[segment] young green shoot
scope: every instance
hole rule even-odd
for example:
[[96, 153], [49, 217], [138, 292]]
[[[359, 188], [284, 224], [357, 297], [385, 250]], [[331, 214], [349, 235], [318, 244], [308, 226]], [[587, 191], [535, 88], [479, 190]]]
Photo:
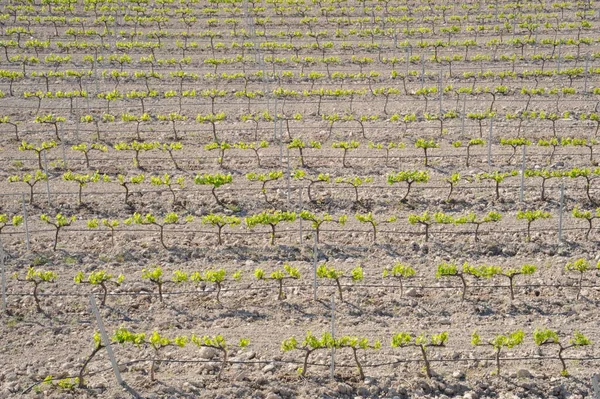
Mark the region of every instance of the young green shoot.
[[95, 355], [105, 347], [101, 339], [100, 333], [96, 331], [93, 337], [94, 345], [92, 351], [81, 367], [79, 372], [78, 383], [78, 388], [85, 388], [85, 384], [84, 379], [85, 370], [90, 361], [95, 357]]
[[495, 352], [496, 366], [496, 373], [499, 377], [500, 373], [500, 355], [502, 348], [510, 349], [522, 343], [524, 338], [524, 334], [522, 330], [517, 330], [517, 331], [503, 335], [498, 335], [492, 339], [488, 341], [483, 341], [479, 334], [476, 331], [472, 333], [471, 341], [472, 345], [477, 346], [481, 346], [485, 345], [492, 346]]
[[475, 176], [478, 181], [483, 180], [491, 180], [495, 182], [495, 192], [496, 196], [495, 199], [499, 201], [500, 197], [499, 186], [507, 177], [512, 176], [517, 176], [518, 172], [516, 170], [511, 172], [503, 172], [495, 171], [491, 173], [486, 172], [478, 174]]
[[394, 278], [398, 280], [400, 285], [400, 297], [403, 298], [403, 280], [415, 276], [416, 272], [412, 267], [399, 262], [397, 262], [390, 269], [386, 268], [383, 271], [382, 278], [390, 277], [388, 278]]
[[159, 266], [157, 266], [152, 269], [145, 269], [147, 268], [142, 269], [142, 276], [141, 274], [142, 279], [149, 281], [157, 287], [160, 302], [163, 302], [163, 285], [167, 282], [163, 278], [163, 269]]
[[424, 335], [414, 336], [414, 337], [409, 333], [405, 332], [395, 333], [392, 337], [391, 344], [392, 348], [412, 347], [416, 347], [420, 349], [424, 362], [426, 374], [428, 378], [432, 378], [433, 374], [431, 368], [430, 362], [427, 356], [427, 349], [431, 347], [444, 347], [448, 339], [448, 333], [444, 332], [428, 337]]
[[329, 267], [325, 264], [323, 264], [318, 267], [316, 272], [318, 278], [324, 278], [333, 280], [336, 284], [338, 291], [339, 298], [343, 303], [343, 297], [342, 288], [340, 280], [344, 277], [348, 277], [355, 282], [364, 280], [364, 275], [362, 267], [358, 266], [352, 270], [350, 276], [344, 276], [344, 270], [335, 269], [334, 267]]
[[266, 188], [266, 184], [270, 182], [279, 180], [284, 176], [283, 171], [272, 171], [267, 173], [259, 173], [251, 172], [246, 174], [246, 178], [250, 181], [256, 181], [262, 183], [261, 191], [267, 204], [271, 204], [276, 201], [268, 199]]
[[530, 228], [532, 223], [537, 220], [542, 219], [548, 219], [552, 217], [551, 213], [541, 210], [535, 210], [533, 211], [530, 210], [526, 211], [518, 211], [515, 217], [519, 220], [527, 220], [527, 229], [526, 242], [531, 240]]
[[301, 170], [296, 170], [292, 176], [295, 179], [300, 180], [304, 180], [309, 181], [309, 183], [307, 191], [310, 202], [314, 202], [314, 198], [313, 198], [311, 189], [314, 184], [321, 183], [330, 183], [330, 175], [321, 173], [315, 177], [311, 177], [307, 175], [305, 171]]
[[445, 262], [438, 265], [436, 273], [436, 278], [449, 277], [457, 277], [461, 280], [462, 286], [462, 291], [461, 300], [464, 301], [466, 293], [467, 286], [465, 278], [465, 274], [470, 274], [470, 265], [466, 262], [464, 263], [461, 270], [455, 263], [445, 263]]
[[269, 226], [271, 227], [270, 242], [271, 245], [275, 245], [276, 232], [276, 228], [279, 223], [286, 222], [290, 223], [295, 221], [297, 216], [296, 212], [292, 212], [277, 210], [269, 210], [243, 218], [248, 229], [252, 229], [259, 225]]
[[[220, 335], [212, 336], [197, 336], [193, 334], [189, 341], [199, 347], [207, 347], [215, 349], [221, 352], [223, 356], [222, 361], [222, 365], [217, 376], [217, 380], [220, 380], [222, 374], [224, 370], [227, 365], [228, 359], [228, 354], [229, 348], [227, 343], [224, 337]], [[241, 338], [238, 344], [238, 348], [244, 348], [248, 346], [249, 340], [245, 338]]]
[[17, 227], [23, 224], [24, 220], [23, 216], [19, 215], [15, 215], [11, 217], [10, 217], [6, 214], [0, 214], [0, 235], [2, 231], [6, 226], [11, 225], [15, 227]]
[[537, 269], [536, 265], [529, 264], [525, 264], [518, 268], [513, 268], [501, 269], [497, 274], [508, 278], [509, 282], [510, 296], [511, 300], [514, 300], [514, 278], [520, 275], [530, 275], [534, 274]]
[[578, 219], [583, 219], [587, 221], [588, 225], [588, 230], [586, 231], [585, 238], [587, 240], [589, 240], [589, 236], [592, 230], [593, 226], [593, 220], [600, 217], [600, 208], [598, 208], [594, 211], [590, 210], [580, 210], [578, 206], [574, 206], [576, 207], [572, 211], [572, 216]]
[[446, 182], [450, 185], [450, 189], [448, 195], [446, 199], [446, 203], [452, 201], [451, 198], [453, 192], [456, 185], [458, 185], [461, 179], [461, 174], [457, 172], [448, 177], [445, 177], [444, 180]]
[[54, 219], [49, 216], [45, 214], [40, 215], [40, 219], [55, 228], [55, 235], [54, 240], [53, 251], [56, 251], [57, 246], [58, 242], [59, 231], [63, 228], [69, 226], [76, 220], [76, 216], [67, 217], [58, 212], [54, 218]]
[[359, 360], [358, 350], [366, 350], [370, 349], [377, 350], [381, 348], [381, 343], [379, 340], [375, 340], [371, 345], [368, 339], [363, 337], [349, 336], [343, 336], [335, 340], [335, 348], [338, 349], [345, 348], [349, 348], [352, 350], [355, 363], [356, 363], [359, 374], [360, 380], [364, 381], [365, 377], [364, 373], [363, 368]]
[[352, 140], [353, 141], [345, 142], [336, 142], [332, 143], [332, 148], [339, 149], [343, 149], [343, 151], [342, 164], [344, 168], [349, 167], [346, 162], [346, 158], [349, 151], [352, 151], [357, 149], [360, 145], [360, 143], [356, 141]]
[[[565, 265], [565, 271], [579, 272], [578, 289], [576, 299], [579, 300], [581, 295], [583, 279], [584, 273], [591, 269], [591, 265], [585, 258], [580, 258], [573, 261], [569, 262]], [[597, 265], [597, 269], [600, 269], [600, 260]]]
[[420, 138], [418, 138], [414, 145], [416, 148], [420, 148], [424, 150], [424, 166], [428, 168], [428, 150], [431, 149], [435, 148], [439, 148], [440, 145], [433, 140], [427, 140]]
[[86, 277], [83, 271], [78, 272], [74, 278], [75, 284], [89, 284], [101, 287], [102, 291], [102, 296], [101, 305], [105, 306], [108, 290], [107, 284], [110, 283], [116, 286], [120, 286], [124, 280], [125, 276], [121, 274], [115, 278], [112, 274], [108, 273], [104, 270], [99, 270], [97, 271], [93, 271]]
[[204, 185], [208, 185], [212, 186], [211, 193], [217, 204], [221, 206], [226, 207], [226, 205], [220, 200], [216, 194], [216, 189], [226, 184], [232, 183], [233, 179], [232, 174], [226, 174], [228, 175], [218, 173], [216, 174], [206, 174], [201, 175], [199, 174], [195, 176], [194, 181], [195, 184]]
[[550, 345], [554, 345], [558, 346], [558, 357], [561, 363], [562, 367], [560, 374], [565, 377], [569, 376], [565, 360], [563, 356], [563, 352], [571, 348], [579, 348], [579, 347], [591, 345], [592, 341], [583, 334], [577, 331], [573, 332], [573, 337], [569, 340], [569, 344], [565, 345], [561, 342], [557, 331], [546, 329], [536, 329], [533, 333], [534, 342], [539, 346]]
[[41, 170], [36, 170], [35, 174], [27, 173], [20, 175], [14, 175], [8, 177], [8, 182], [13, 183], [18, 182], [22, 182], [28, 185], [30, 190], [29, 203], [32, 204], [34, 196], [34, 187], [38, 182], [43, 181], [48, 181], [48, 175]]
[[217, 227], [218, 246], [223, 244], [222, 235], [222, 229], [226, 226], [236, 226], [241, 224], [241, 220], [238, 216], [233, 216], [217, 214], [209, 214], [202, 217], [202, 224], [209, 224]]
[[182, 189], [185, 185], [185, 176], [182, 176], [175, 178], [171, 176], [167, 173], [162, 176], [151, 176], [150, 179], [152, 185], [159, 186], [163, 185], [167, 187], [173, 198], [174, 205], [177, 201], [176, 194], [172, 187], [177, 186]]
[[336, 219], [331, 215], [327, 213], [324, 213], [320, 216], [311, 212], [307, 210], [302, 210], [298, 216], [302, 219], [311, 222], [311, 226], [315, 231], [317, 242], [318, 244], [320, 235], [320, 230], [321, 226], [325, 223], [337, 223], [343, 226], [347, 220], [347, 215], [343, 215]]
[[257, 268], [254, 272], [255, 277], [259, 280], [273, 280], [277, 281], [279, 289], [278, 290], [278, 300], [284, 300], [286, 296], [283, 290], [283, 281], [286, 279], [300, 279], [300, 274], [298, 269], [287, 264], [284, 263], [283, 270], [275, 270], [267, 277], [263, 269]]
[[335, 341], [331, 334], [327, 332], [323, 333], [320, 339], [309, 331], [307, 333], [301, 345], [294, 336], [291, 337], [283, 341], [281, 345], [281, 351], [286, 352], [297, 350], [304, 352], [303, 367], [297, 371], [305, 378], [308, 368], [308, 361], [311, 354], [318, 350], [335, 348]]
[[[143, 216], [140, 213], [136, 212], [131, 216], [122, 222], [126, 225], [138, 224], [143, 225], [154, 225], [159, 227], [160, 235], [160, 241], [164, 249], [168, 250], [169, 249], [166, 245], [164, 239], [164, 226], [171, 224], [177, 224], [180, 220], [179, 215], [173, 212], [169, 212], [162, 218], [162, 222], [155, 216], [149, 213]], [[193, 221], [193, 216], [189, 215], [183, 219], [184, 224]]]
[[373, 232], [373, 243], [376, 243], [377, 237], [377, 228], [379, 224], [384, 224], [393, 223], [397, 221], [397, 216], [392, 216], [386, 219], [380, 221], [376, 220], [371, 211], [370, 213], [364, 214], [358, 214], [360, 213], [355, 214], [355, 218], [361, 223], [367, 223], [371, 225]]
[[128, 178], [121, 174], [117, 174], [117, 183], [125, 189], [125, 204], [131, 206], [129, 201], [130, 191], [130, 185], [138, 185], [143, 182], [145, 178], [144, 174], [135, 175]]
[[407, 182], [407, 189], [406, 193], [400, 202], [406, 202], [413, 183], [419, 184], [428, 182], [430, 178], [429, 171], [408, 170], [410, 171], [402, 171], [395, 173], [387, 175], [387, 180], [388, 184], [392, 185], [396, 183], [403, 182]]
[[58, 277], [57, 273], [51, 271], [47, 271], [40, 269], [35, 269], [30, 265], [24, 279], [19, 277], [18, 273], [13, 274], [13, 278], [18, 281], [32, 283], [34, 287], [32, 295], [33, 295], [36, 306], [36, 310], [40, 313], [44, 313], [40, 305], [40, 300], [38, 296], [39, 286], [42, 284], [50, 283], [54, 283]]
[[87, 184], [92, 183], [96, 183], [100, 181], [105, 182], [110, 182], [110, 177], [105, 174], [101, 176], [98, 171], [92, 174], [80, 174], [69, 171], [64, 173], [62, 177], [64, 181], [72, 181], [78, 183], [78, 203], [80, 206], [83, 204], [82, 197], [82, 192], [83, 188], [87, 186]]
[[334, 180], [336, 184], [345, 184], [349, 185], [353, 188], [355, 196], [354, 204], [364, 206], [362, 201], [360, 200], [359, 195], [358, 188], [364, 184], [373, 182], [373, 177], [366, 177], [352, 176], [350, 177], [339, 177]]
[[480, 227], [482, 224], [499, 222], [502, 218], [502, 215], [498, 212], [494, 211], [490, 211], [485, 215], [481, 216], [477, 216], [474, 212], [470, 212], [463, 216], [454, 219], [454, 223], [458, 225], [465, 224], [471, 224], [475, 225], [474, 239], [476, 243], [480, 240], [478, 236]]

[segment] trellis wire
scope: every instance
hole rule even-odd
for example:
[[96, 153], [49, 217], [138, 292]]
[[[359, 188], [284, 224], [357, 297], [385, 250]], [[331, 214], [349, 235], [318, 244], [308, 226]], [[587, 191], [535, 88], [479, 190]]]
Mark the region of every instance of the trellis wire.
[[[513, 284], [514, 289], [538, 288], [542, 289], [551, 288], [559, 289], [568, 288], [576, 289], [580, 286], [576, 283], [572, 284]], [[463, 287], [459, 285], [440, 285], [406, 284], [402, 284], [405, 289], [412, 288], [425, 291], [432, 290], [459, 290]], [[402, 288], [397, 284], [353, 283], [351, 283], [340, 283], [341, 288], [372, 288], [393, 289]], [[126, 291], [128, 292], [108, 292], [106, 297], [120, 297], [125, 296], [136, 297], [140, 296], [151, 297], [159, 297], [159, 294], [149, 290], [142, 292]], [[220, 293], [232, 292], [255, 291], [261, 291], [270, 290], [272, 289], [264, 286], [254, 286], [250, 284], [246, 287], [222, 288]], [[70, 293], [58, 292], [42, 292], [37, 294], [38, 297], [64, 297], [87, 298], [89, 294]], [[511, 285], [497, 284], [472, 284], [467, 287], [471, 291], [479, 289], [509, 289]], [[193, 291], [166, 291], [162, 292], [162, 296], [196, 295], [206, 293], [205, 291], [192, 290]], [[287, 289], [298, 288], [308, 292], [313, 291], [313, 284], [309, 282], [305, 284], [289, 284], [284, 287]], [[32, 292], [7, 292], [7, 297], [32, 297]], [[318, 287], [335, 290], [338, 286], [333, 283], [323, 283]], [[586, 288], [600, 290], [600, 285], [588, 284], [582, 284], [581, 287]], [[416, 279], [420, 277], [414, 277], [410, 279]], [[318, 301], [318, 298], [313, 300]]]

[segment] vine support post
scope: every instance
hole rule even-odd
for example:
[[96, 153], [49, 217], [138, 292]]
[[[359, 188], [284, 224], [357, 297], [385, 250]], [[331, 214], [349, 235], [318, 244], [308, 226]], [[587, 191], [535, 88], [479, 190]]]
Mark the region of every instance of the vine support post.
[[443, 112], [443, 75], [441, 69], [439, 72], [438, 86], [439, 84], [439, 110], [440, 118], [442, 118]]
[[494, 117], [490, 118], [490, 124], [488, 142], [488, 159], [487, 161], [489, 166], [491, 167], [492, 163], [492, 147], [493, 127], [493, 118]]
[[[265, 66], [264, 57], [265, 56], [260, 53], [260, 50], [258, 50], [258, 54], [260, 65], [260, 69], [263, 73], [263, 77], [262, 81], [263, 85], [263, 93], [267, 94], [267, 72]], [[275, 97], [275, 113], [276, 115], [277, 107], [277, 97]], [[277, 118], [275, 114], [275, 121], [277, 121]], [[258, 43], [255, 42], [255, 48]]]
[[466, 98], [467, 97], [463, 98], [463, 103], [462, 120], [462, 126], [461, 128], [462, 132], [463, 137], [465, 133], [465, 125], [466, 107]]
[[61, 141], [61, 147], [63, 159], [64, 167], [68, 169], [68, 161], [65, 148], [64, 139], [62, 143]]
[[600, 399], [600, 391], [599, 378], [597, 374], [594, 374], [591, 379], [594, 395], [594, 399]]
[[561, 183], [560, 197], [559, 216], [558, 237], [558, 241], [560, 244], [563, 240], [562, 234], [563, 232], [563, 224], [564, 202], [564, 183], [565, 182]]
[[[302, 218], [299, 218], [299, 242], [301, 246], [303, 243], [303, 233]], [[302, 186], [300, 186], [299, 191], [299, 212], [301, 212], [303, 207], [302, 196], [302, 190], [303, 192]]]
[[512, 34], [512, 38], [514, 41], [516, 31], [517, 19], [515, 18], [517, 17], [513, 18], [513, 25]]
[[[96, 93], [99, 93], [98, 78], [96, 62], [97, 62], [97, 57], [95, 57], [92, 63], [94, 79], [95, 85]], [[115, 43], [113, 43], [113, 48], [115, 47]], [[88, 102], [88, 109], [89, 107], [89, 100]], [[111, 39], [113, 36], [114, 35], [111, 35]]]
[[[331, 334], [334, 341], [335, 341], [335, 293], [332, 293], [331, 300]], [[335, 345], [333, 345], [331, 349], [331, 356], [330, 373], [330, 377], [333, 381], [334, 377], [335, 367]]]
[[[80, 122], [80, 113], [78, 112], [77, 114], [73, 116], [75, 120], [76, 127], [75, 132], [75, 138], [78, 143], [80, 142], [79, 136]], [[78, 101], [77, 97], [75, 97], [74, 100], [74, 106], [75, 110], [79, 110]], [[98, 91], [95, 92], [98, 93]]]
[[313, 263], [313, 272], [314, 276], [313, 285], [313, 298], [316, 302], [317, 298], [317, 291], [318, 285], [317, 280], [317, 276], [318, 250], [317, 243], [318, 241], [316, 233], [314, 235], [314, 243], [313, 252], [314, 256]]
[[588, 84], [588, 74], [589, 58], [589, 54], [586, 54], [585, 60], [584, 79], [584, 90], [583, 88], [584, 95], [587, 95], [588, 93], [588, 88], [587, 90]]
[[277, 97], [275, 97], [275, 104], [274, 109], [275, 107], [274, 124], [273, 139], [275, 143], [277, 140], [277, 124], [278, 120], [277, 113]]
[[283, 149], [282, 130], [282, 124], [283, 120], [279, 120], [279, 133], [278, 137], [279, 145], [280, 168], [283, 168]]
[[1, 279], [2, 309], [2, 313], [8, 314], [7, 302], [6, 295], [6, 287], [5, 264], [5, 254], [3, 245], [0, 239], [0, 259]]
[[22, 204], [23, 212], [24, 223], [26, 239], [26, 247], [29, 252], [30, 249], [30, 240], [28, 224], [28, 220], [27, 211], [25, 203], [25, 194], [21, 193]]
[[406, 63], [406, 77], [408, 77], [409, 71], [410, 58], [409, 53], [409, 46], [407, 46], [405, 47]]
[[557, 64], [557, 72], [560, 73], [561, 71], [561, 56], [562, 42], [560, 42], [558, 46]]
[[112, 350], [111, 343], [109, 339], [103, 324], [102, 319], [98, 310], [95, 302], [94, 295], [90, 293], [89, 299], [91, 308], [94, 315], [96, 319], [102, 340], [107, 352], [109, 358], [117, 381], [119, 385], [124, 386], [125, 384], [120, 374], [118, 366], [116, 359]]
[[420, 81], [421, 79], [421, 89], [425, 88], [424, 87], [425, 77], [425, 63], [424, 52], [422, 53], [421, 62], [421, 68], [422, 66]]
[[[51, 198], [49, 180], [51, 179], [46, 179], [47, 197], [48, 202], [48, 206], [51, 207]], [[43, 151], [44, 165], [45, 170], [44, 171], [45, 174], [48, 175], [48, 164], [47, 160], [46, 151]]]
[[290, 159], [289, 148], [287, 148], [286, 151], [286, 176], [287, 196], [287, 205], [288, 209], [291, 209], [291, 195], [290, 178], [291, 174], [290, 167]]
[[523, 204], [524, 202], [524, 186], [525, 180], [526, 158], [526, 147], [524, 144], [522, 147], [522, 164], [520, 174], [520, 197], [519, 195], [520, 203]]

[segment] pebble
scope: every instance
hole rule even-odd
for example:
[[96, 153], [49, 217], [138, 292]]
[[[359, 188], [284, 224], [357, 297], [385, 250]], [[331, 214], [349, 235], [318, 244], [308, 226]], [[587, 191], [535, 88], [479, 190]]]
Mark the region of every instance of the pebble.
[[270, 363], [271, 364], [268, 364], [262, 368], [262, 371], [265, 373], [271, 372], [275, 370], [275, 368], [276, 368], [274, 364]]
[[534, 377], [529, 370], [525, 369], [519, 369], [516, 374], [517, 378], [534, 378]]
[[457, 370], [458, 371], [454, 371], [452, 375], [454, 379], [455, 378], [460, 380], [464, 379], [465, 375], [463, 371]]
[[241, 371], [235, 375], [234, 380], [234, 381], [238, 381], [249, 380], [250, 375], [249, 371], [245, 370], [243, 370]]
[[353, 388], [349, 384], [343, 383], [338, 383], [336, 389], [338, 393], [345, 395], [349, 394], [353, 392]]
[[198, 358], [206, 360], [211, 359], [217, 355], [217, 350], [213, 348], [207, 347], [203, 347], [199, 350], [198, 354]]
[[414, 297], [418, 296], [417, 290], [414, 288], [409, 288], [405, 293], [406, 296], [409, 297]]

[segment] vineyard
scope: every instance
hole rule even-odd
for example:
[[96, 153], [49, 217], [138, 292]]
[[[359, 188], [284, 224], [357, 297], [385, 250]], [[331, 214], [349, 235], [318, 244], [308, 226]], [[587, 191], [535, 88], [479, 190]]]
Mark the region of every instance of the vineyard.
[[600, 398], [596, 372], [600, 358], [600, 219], [600, 10], [593, 1], [457, 2], [411, 0], [5, 0], [0, 3], [0, 255], [2, 270], [2, 321], [0, 331], [0, 398], [166, 398], [181, 397], [282, 399], [295, 398]]

